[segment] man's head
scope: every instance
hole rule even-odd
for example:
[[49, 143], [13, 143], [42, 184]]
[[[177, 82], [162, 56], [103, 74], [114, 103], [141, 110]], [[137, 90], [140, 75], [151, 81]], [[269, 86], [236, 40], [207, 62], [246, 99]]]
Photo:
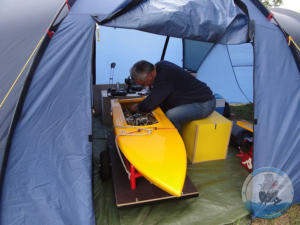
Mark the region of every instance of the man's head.
[[152, 84], [156, 75], [155, 66], [151, 63], [144, 60], [140, 61], [139, 61], [133, 65], [130, 71], [131, 76], [136, 83], [142, 85], [147, 86]]

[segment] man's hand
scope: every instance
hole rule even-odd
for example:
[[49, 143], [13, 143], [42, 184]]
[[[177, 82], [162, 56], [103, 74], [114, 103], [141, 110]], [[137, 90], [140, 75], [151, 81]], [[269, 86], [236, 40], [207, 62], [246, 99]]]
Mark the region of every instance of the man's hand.
[[130, 111], [133, 113], [137, 111], [137, 105], [139, 104], [134, 104], [130, 107]]

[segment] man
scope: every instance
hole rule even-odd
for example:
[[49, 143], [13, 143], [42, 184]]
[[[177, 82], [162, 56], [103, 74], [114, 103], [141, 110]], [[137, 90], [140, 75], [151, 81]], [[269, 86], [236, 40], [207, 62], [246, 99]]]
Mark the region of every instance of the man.
[[145, 86], [152, 86], [150, 94], [141, 102], [132, 106], [130, 111], [134, 112], [138, 110], [144, 112], [149, 112], [160, 106], [165, 113], [165, 114], [179, 131], [181, 130], [181, 125], [186, 122], [204, 118], [210, 115], [215, 110], [216, 101], [212, 92], [208, 86], [183, 69], [172, 63], [167, 61], [161, 61], [154, 65], [146, 61], [142, 60], [134, 64], [130, 71], [131, 76], [135, 81], [138, 84]]

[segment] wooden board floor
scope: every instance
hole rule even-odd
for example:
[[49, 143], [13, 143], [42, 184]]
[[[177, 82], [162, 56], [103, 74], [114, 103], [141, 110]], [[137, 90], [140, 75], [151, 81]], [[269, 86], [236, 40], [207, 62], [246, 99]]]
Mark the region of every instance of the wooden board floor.
[[108, 148], [110, 155], [112, 167], [112, 175], [114, 186], [116, 204], [118, 208], [123, 207], [136, 205], [165, 200], [187, 198], [198, 197], [199, 195], [198, 191], [187, 176], [185, 182], [182, 197], [178, 198], [169, 194], [152, 184], [143, 177], [137, 178], [136, 183], [136, 189], [132, 190], [130, 186], [130, 182], [121, 162], [115, 146], [114, 137], [112, 134], [109, 138]]

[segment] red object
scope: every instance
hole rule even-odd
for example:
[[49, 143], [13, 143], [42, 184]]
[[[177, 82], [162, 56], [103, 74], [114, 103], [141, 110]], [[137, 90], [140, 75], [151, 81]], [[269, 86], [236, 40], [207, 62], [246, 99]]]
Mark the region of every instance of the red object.
[[64, 1], [66, 2], [68, 9], [69, 11], [70, 9], [70, 5], [68, 1], [69, 0]]
[[47, 30], [47, 33], [50, 39], [52, 38], [55, 32]]
[[270, 13], [267, 17], [269, 21], [271, 21], [273, 17], [273, 13]]
[[141, 174], [135, 170], [135, 168], [125, 157], [125, 163], [128, 171], [129, 169], [130, 173], [130, 181], [131, 189], [134, 190], [136, 189], [136, 178], [142, 177], [142, 174]]
[[253, 144], [251, 144], [251, 146], [248, 152], [249, 153], [244, 152], [241, 148], [239, 154], [235, 155], [241, 159], [241, 163], [243, 167], [244, 167], [250, 172], [252, 172], [253, 168]]
[[136, 189], [136, 178], [141, 177], [143, 176], [138, 172], [137, 172], [132, 164], [130, 164], [130, 177], [131, 189], [134, 190]]

